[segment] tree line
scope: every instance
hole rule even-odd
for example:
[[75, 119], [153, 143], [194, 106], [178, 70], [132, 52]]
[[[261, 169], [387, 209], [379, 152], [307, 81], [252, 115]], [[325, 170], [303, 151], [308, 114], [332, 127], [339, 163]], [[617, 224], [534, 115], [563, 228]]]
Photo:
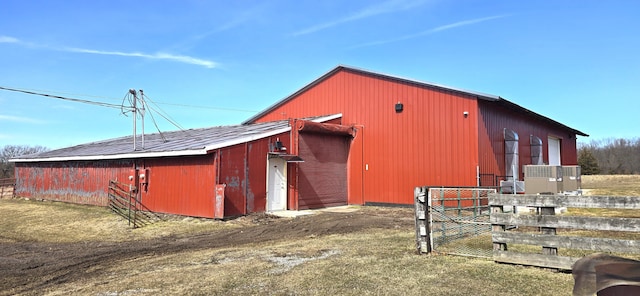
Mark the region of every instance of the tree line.
[[580, 143], [578, 150], [578, 162], [582, 169], [582, 174], [586, 175], [595, 174], [640, 174], [640, 138], [628, 139], [620, 139], [593, 140], [588, 143]]
[[39, 153], [49, 151], [48, 147], [37, 146], [11, 145], [6, 145], [0, 149], [0, 179], [7, 178], [14, 178], [14, 163], [10, 162], [9, 163], [9, 159], [24, 155]]

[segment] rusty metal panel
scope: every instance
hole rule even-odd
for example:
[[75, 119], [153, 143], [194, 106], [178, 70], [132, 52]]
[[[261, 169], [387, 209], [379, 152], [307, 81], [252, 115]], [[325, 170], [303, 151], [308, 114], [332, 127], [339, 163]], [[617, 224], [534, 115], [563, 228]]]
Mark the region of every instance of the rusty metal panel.
[[224, 218], [224, 209], [225, 189], [226, 185], [224, 184], [216, 184], [215, 187], [215, 207], [214, 218], [220, 219]]
[[213, 200], [214, 196], [215, 172], [212, 155], [205, 156], [177, 157], [154, 159], [134, 160], [73, 161], [59, 162], [17, 163], [18, 196], [35, 197], [76, 203], [106, 206], [108, 182], [113, 179], [125, 183], [136, 184], [136, 179], [129, 180], [129, 176], [140, 178], [139, 174], [144, 172], [148, 185], [140, 186], [139, 197], [142, 203], [151, 211], [158, 212], [203, 217], [213, 217], [214, 205]]
[[267, 165], [267, 154], [275, 147], [275, 143], [278, 139], [288, 150], [291, 149], [289, 133], [283, 133], [277, 135], [249, 142], [247, 149], [247, 175], [248, 177], [246, 189], [246, 209], [247, 213], [260, 212], [264, 212], [266, 209]]
[[278, 135], [228, 147], [219, 150], [220, 156], [220, 175], [218, 180], [220, 184], [226, 184], [225, 197], [225, 216], [235, 216], [255, 212], [261, 212], [265, 211], [266, 205], [266, 170], [267, 156], [272, 146], [279, 139], [285, 146], [290, 149], [289, 133], [284, 133]]
[[[335, 73], [301, 93], [294, 99], [285, 102], [256, 121], [260, 122], [290, 118], [298, 118], [326, 114], [343, 113], [342, 124], [360, 126], [360, 134], [356, 136], [348, 159], [349, 200], [380, 203], [413, 204], [413, 188], [427, 184], [450, 186], [474, 186], [476, 182], [476, 168], [478, 164], [477, 117], [477, 98], [462, 93], [369, 75], [344, 69]], [[403, 104], [403, 112], [396, 112], [394, 105], [399, 102]]]
[[16, 163], [16, 195], [23, 197], [34, 197], [60, 201], [103, 206], [107, 206], [107, 190], [109, 180], [126, 180], [129, 172], [133, 165], [131, 160], [110, 160], [108, 161], [79, 161], [57, 162]]
[[225, 195], [225, 216], [236, 216], [246, 214], [246, 200], [244, 192], [245, 192], [246, 180], [246, 158], [247, 144], [240, 144], [224, 148], [219, 150], [219, 164], [220, 168], [219, 173], [219, 179], [218, 184], [226, 184]]

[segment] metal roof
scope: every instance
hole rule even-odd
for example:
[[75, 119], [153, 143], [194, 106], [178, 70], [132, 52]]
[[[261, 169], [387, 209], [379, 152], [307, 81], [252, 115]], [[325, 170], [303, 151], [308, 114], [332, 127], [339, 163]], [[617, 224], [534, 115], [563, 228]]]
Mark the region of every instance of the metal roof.
[[339, 65], [292, 94], [277, 102], [243, 122], [243, 124], [247, 124], [251, 123], [280, 106], [323, 81], [338, 72], [344, 70], [358, 73], [363, 75], [367, 75], [391, 80], [403, 83], [407, 83], [423, 87], [433, 88], [460, 93], [466, 95], [472, 96], [476, 98], [491, 102], [495, 102], [514, 111], [529, 114], [539, 119], [567, 129], [578, 135], [585, 136], [589, 136], [578, 130], [569, 127], [561, 123], [520, 106], [499, 96], [459, 88], [451, 87], [439, 84], [411, 79], [378, 72], [371, 71], [349, 66]]
[[[213, 150], [259, 139], [290, 131], [289, 120], [240, 125], [221, 126], [168, 132], [149, 134], [144, 135], [144, 149], [142, 149], [142, 139], [140, 134], [136, 138], [137, 150], [133, 151], [133, 136], [123, 137], [83, 144], [36, 154], [20, 156], [9, 161], [14, 162], [31, 162], [54, 161], [87, 160], [122, 159], [193, 155], [201, 155]], [[342, 117], [341, 113], [318, 117], [308, 118], [309, 121], [322, 122]]]

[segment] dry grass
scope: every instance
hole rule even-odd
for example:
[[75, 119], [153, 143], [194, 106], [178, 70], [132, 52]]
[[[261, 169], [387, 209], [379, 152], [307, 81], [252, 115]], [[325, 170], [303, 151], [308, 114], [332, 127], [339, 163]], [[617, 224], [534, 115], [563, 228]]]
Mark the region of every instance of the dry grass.
[[[420, 256], [415, 254], [415, 236], [410, 226], [397, 229], [371, 229], [354, 233], [317, 236], [240, 245], [229, 247], [192, 250], [175, 253], [147, 255], [131, 258], [107, 267], [97, 266], [81, 271], [91, 275], [92, 269], [103, 269], [99, 278], [89, 276], [45, 288], [32, 294], [46, 295], [299, 295], [569, 295], [574, 281], [570, 274], [550, 272], [542, 269], [500, 264], [488, 260], [451, 256]], [[29, 241], [38, 242], [108, 241], [138, 241], [153, 237], [163, 238], [186, 233], [205, 233], [246, 226], [247, 222], [240, 219], [226, 222], [185, 218], [160, 223], [151, 227], [133, 230], [129, 229], [125, 221], [100, 208], [59, 203], [13, 200], [0, 200], [0, 223], [4, 243]]]
[[[640, 175], [587, 175], [582, 177], [582, 186], [585, 190], [585, 195], [640, 196]], [[568, 208], [568, 215], [599, 217], [609, 217], [640, 218], [640, 212], [636, 210], [616, 209], [601, 209], [579, 208]]]
[[629, 196], [640, 196], [640, 175], [586, 175], [582, 177], [582, 188], [587, 189], [587, 193], [591, 195], [606, 195]]
[[[51, 295], [325, 295], [570, 295], [574, 280], [570, 274], [552, 272], [542, 269], [494, 263], [489, 260], [452, 256], [420, 256], [415, 254], [415, 237], [411, 226], [395, 229], [371, 229], [344, 234], [322, 235], [222, 247], [149, 254], [129, 258], [108, 266], [94, 266], [82, 271], [88, 274], [100, 268], [102, 277], [87, 276], [26, 294]], [[248, 227], [252, 222], [247, 218], [225, 221], [176, 217], [139, 229], [129, 229], [126, 221], [101, 208], [52, 202], [17, 200], [0, 200], [0, 243], [7, 244], [30, 242], [36, 244], [86, 242], [139, 242], [155, 238], [175, 240], [176, 235], [188, 241], [190, 235], [203, 235]], [[582, 187], [590, 190], [590, 194], [607, 195], [640, 195], [640, 176], [583, 176]], [[570, 214], [637, 217], [637, 213], [620, 211], [595, 211], [570, 209]], [[579, 254], [560, 249], [561, 255], [580, 256]], [[628, 234], [628, 239], [636, 239], [638, 234]], [[571, 233], [577, 235], [590, 235], [593, 233]], [[518, 245], [513, 245], [512, 250], [518, 249]], [[524, 252], [530, 246], [522, 246]]]
[[82, 294], [108, 295], [158, 295], [393, 295], [568, 295], [572, 287], [571, 275], [551, 272], [535, 268], [496, 264], [491, 261], [450, 256], [417, 256], [412, 250], [413, 236], [409, 233], [389, 230], [343, 235], [335, 235], [319, 238], [309, 238], [266, 245], [262, 244], [223, 249], [215, 249], [162, 256], [139, 258], [124, 263], [122, 267], [111, 269], [107, 278], [79, 283], [75, 282], [59, 286], [46, 294], [53, 295]]
[[128, 226], [127, 220], [115, 215], [106, 208], [49, 201], [21, 200], [0, 200], [0, 225], [2, 229], [0, 236], [0, 242], [33, 242], [66, 243], [82, 241], [86, 242], [91, 241], [115, 242], [146, 239], [180, 234], [184, 235], [237, 227], [242, 225], [242, 220], [226, 223], [215, 220], [175, 216], [147, 226], [143, 228], [133, 229]]

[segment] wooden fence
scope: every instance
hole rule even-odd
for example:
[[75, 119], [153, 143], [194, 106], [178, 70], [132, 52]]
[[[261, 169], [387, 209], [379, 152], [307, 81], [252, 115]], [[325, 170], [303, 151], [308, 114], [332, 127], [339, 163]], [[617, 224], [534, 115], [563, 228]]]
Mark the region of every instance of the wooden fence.
[[[640, 254], [640, 213], [628, 217], [577, 216], [569, 213], [555, 215], [559, 208], [572, 208], [640, 210], [640, 197], [598, 196], [523, 195], [512, 195], [490, 194], [489, 205], [491, 210], [490, 221], [492, 225], [493, 257], [495, 261], [499, 262], [535, 266], [565, 270], [571, 270], [573, 263], [581, 258], [570, 256], [575, 254], [599, 252], [614, 253], [631, 253]], [[534, 253], [512, 250], [511, 245], [523, 245], [536, 246], [540, 248], [538, 253]], [[621, 239], [601, 237], [598, 233], [615, 232], [624, 232], [627, 236], [636, 239]], [[514, 208], [521, 210], [508, 213], [504, 210]], [[589, 231], [582, 233], [575, 232], [580, 230]], [[558, 228], [563, 231], [558, 233]]]
[[15, 191], [16, 179], [0, 179], [0, 198], [13, 198], [15, 195]]

